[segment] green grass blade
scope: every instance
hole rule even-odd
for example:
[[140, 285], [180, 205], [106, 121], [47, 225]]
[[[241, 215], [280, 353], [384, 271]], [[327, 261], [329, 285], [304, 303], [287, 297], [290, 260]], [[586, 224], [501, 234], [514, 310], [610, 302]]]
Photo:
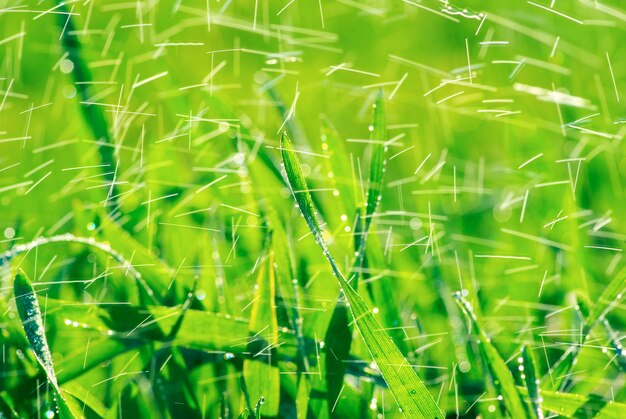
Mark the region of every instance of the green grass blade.
[[259, 269], [256, 289], [249, 327], [249, 335], [248, 350], [251, 354], [251, 358], [244, 360], [243, 373], [249, 405], [251, 407], [258, 400], [264, 397], [265, 401], [262, 407], [263, 414], [267, 416], [277, 416], [279, 407], [280, 383], [280, 372], [277, 366], [276, 349], [279, 343], [278, 326], [275, 305], [275, 291], [274, 258], [271, 253], [268, 262], [261, 264]]
[[[151, 285], [148, 282], [129, 260], [124, 257], [120, 252], [112, 248], [110, 244], [97, 241], [93, 238], [80, 237], [67, 233], [48, 237], [40, 237], [30, 242], [13, 246], [12, 248], [0, 254], [0, 266], [7, 264], [18, 255], [26, 253], [38, 247], [55, 243], [79, 243], [100, 251], [106, 254], [121, 264], [129, 275], [135, 278], [139, 287], [146, 293], [147, 297], [153, 302], [157, 302], [158, 288], [156, 294], [153, 290], [156, 280], [160, 279], [163, 284], [166, 279], [159, 276], [150, 277]], [[131, 243], [130, 235], [123, 236], [120, 230], [121, 238], [128, 238]], [[119, 243], [124, 242], [118, 237]], [[131, 255], [135, 252], [130, 252]]]
[[589, 337], [589, 333], [599, 321], [603, 321], [608, 313], [621, 301], [623, 295], [626, 290], [626, 269], [622, 269], [610, 282], [590, 310], [586, 318], [582, 327], [582, 342], [569, 348], [559, 359], [551, 369], [550, 373], [543, 378], [543, 385], [553, 390], [562, 390], [567, 384], [569, 375], [583, 346]]
[[623, 269], [616, 275], [606, 287], [591, 309], [587, 317], [583, 331], [584, 335], [588, 334], [598, 321], [603, 320], [606, 316], [614, 307], [618, 305], [621, 300], [626, 289], [626, 269]]
[[[370, 164], [369, 183], [367, 196], [365, 220], [365, 234], [367, 234], [374, 215], [379, 205], [381, 199], [382, 185], [386, 162], [385, 157], [387, 133], [383, 95], [382, 90], [380, 90], [375, 101], [374, 108], [373, 124], [370, 138], [372, 141], [372, 155]], [[365, 244], [365, 240], [361, 241], [363, 248]]]
[[515, 381], [509, 369], [490, 339], [484, 331], [469, 302], [462, 296], [460, 292], [453, 294], [459, 306], [471, 322], [472, 334], [478, 339], [479, 347], [493, 378], [496, 387], [502, 397], [503, 403], [510, 415], [515, 418], [527, 417], [527, 412], [520, 394], [515, 384]]
[[116, 165], [114, 153], [113, 141], [103, 107], [88, 103], [92, 97], [91, 86], [93, 82], [90, 70], [81, 54], [81, 44], [77, 34], [77, 30], [70, 15], [65, 2], [59, 2], [58, 26], [61, 33], [61, 41], [68, 58], [73, 64], [72, 74], [80, 99], [83, 116], [96, 141], [100, 142], [99, 151], [106, 179], [111, 184], [108, 193], [113, 204], [117, 195], [117, 188], [114, 182], [115, 178], [114, 169]]
[[84, 408], [96, 415], [103, 418], [107, 413], [107, 407], [103, 405], [101, 401], [96, 397], [87, 388], [82, 387], [78, 382], [74, 381], [63, 385], [63, 391], [77, 400], [77, 402], [81, 407], [81, 411]]
[[[372, 153], [370, 165], [369, 183], [365, 207], [365, 217], [358, 211], [354, 234], [355, 250], [356, 256], [348, 280], [351, 286], [357, 289], [360, 273], [364, 265], [368, 234], [372, 221], [380, 202], [385, 162], [385, 143], [387, 136], [382, 89], [378, 94], [374, 106], [373, 124], [370, 137], [372, 141]], [[346, 361], [350, 355], [353, 328], [349, 324], [348, 310], [344, 304], [337, 302], [325, 337], [325, 341], [329, 348], [333, 348], [333, 355], [326, 358], [327, 399], [330, 408], [339, 396], [343, 385]]]
[[364, 301], [349, 284], [338, 268], [323, 239], [322, 234], [311, 198], [298, 160], [295, 154], [293, 146], [287, 135], [283, 134], [281, 144], [283, 162], [287, 176], [293, 195], [304, 218], [316, 241], [329, 262], [342, 290], [347, 298], [352, 316], [359, 331], [372, 357], [376, 363], [403, 413], [410, 417], [443, 417], [442, 413], [427, 388], [375, 318], [371, 310]]
[[34, 353], [37, 360], [44, 370], [48, 379], [52, 386], [53, 392], [59, 415], [61, 419], [70, 418], [74, 417], [70, 410], [58, 384], [57, 378], [54, 370], [52, 358], [48, 345], [43, 324], [42, 316], [37, 298], [34, 290], [30, 282], [23, 271], [19, 271], [15, 277], [14, 282], [14, 293], [17, 310], [28, 341]]
[[[557, 413], [559, 417], [585, 418], [610, 419], [621, 419], [626, 417], [626, 404], [606, 400], [596, 395], [584, 396], [576, 394], [559, 392], [543, 391], [542, 393], [543, 405], [545, 410]], [[519, 386], [520, 393], [527, 395], [527, 390]]]
[[522, 350], [522, 355], [523, 377], [527, 389], [531, 407], [534, 414], [537, 419], [542, 419], [544, 416], [541, 404], [541, 396], [540, 381], [537, 375], [536, 364], [532, 353], [528, 346], [525, 346]]

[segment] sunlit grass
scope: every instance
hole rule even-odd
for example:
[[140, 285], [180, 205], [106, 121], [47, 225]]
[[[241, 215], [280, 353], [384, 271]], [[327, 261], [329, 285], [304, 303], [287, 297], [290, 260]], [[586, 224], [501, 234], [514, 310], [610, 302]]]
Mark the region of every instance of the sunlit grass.
[[626, 288], [624, 197], [626, 161], [623, 151], [626, 50], [623, 45], [626, 11], [618, 1], [455, 2], [439, 1], [241, 1], [31, 2], [0, 0], [0, 416], [5, 417], [443, 417], [626, 417], [623, 293]]

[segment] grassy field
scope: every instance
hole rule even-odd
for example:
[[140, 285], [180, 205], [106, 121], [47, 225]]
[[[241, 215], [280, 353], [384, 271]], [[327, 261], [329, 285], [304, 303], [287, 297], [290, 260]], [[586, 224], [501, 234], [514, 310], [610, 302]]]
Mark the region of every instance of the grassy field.
[[626, 106], [626, 5], [617, 0], [458, 1], [420, 0], [233, 0], [41, 1], [0, 0], [0, 417], [215, 418], [571, 417], [626, 418], [626, 313], [622, 295], [626, 288], [626, 189]]

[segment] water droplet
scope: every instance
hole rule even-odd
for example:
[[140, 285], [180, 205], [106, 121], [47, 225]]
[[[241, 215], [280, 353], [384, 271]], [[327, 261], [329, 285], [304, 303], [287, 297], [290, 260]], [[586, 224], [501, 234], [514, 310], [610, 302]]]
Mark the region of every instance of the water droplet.
[[14, 238], [16, 233], [14, 229], [10, 227], [9, 227], [4, 230], [4, 234], [5, 238], [9, 239], [13, 239]]
[[67, 59], [63, 59], [60, 64], [60, 69], [63, 73], [67, 74], [71, 72], [74, 68], [74, 63], [70, 60], [66, 58]]

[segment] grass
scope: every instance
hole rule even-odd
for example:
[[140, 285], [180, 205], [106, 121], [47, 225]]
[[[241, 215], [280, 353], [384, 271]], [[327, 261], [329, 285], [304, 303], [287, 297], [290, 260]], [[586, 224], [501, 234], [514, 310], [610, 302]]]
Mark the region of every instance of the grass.
[[626, 290], [624, 160], [626, 53], [622, 40], [626, 11], [618, 1], [526, 2], [346, 1], [75, 2], [0, 0], [0, 417], [299, 418], [407, 417], [624, 418], [626, 409], [623, 294]]

